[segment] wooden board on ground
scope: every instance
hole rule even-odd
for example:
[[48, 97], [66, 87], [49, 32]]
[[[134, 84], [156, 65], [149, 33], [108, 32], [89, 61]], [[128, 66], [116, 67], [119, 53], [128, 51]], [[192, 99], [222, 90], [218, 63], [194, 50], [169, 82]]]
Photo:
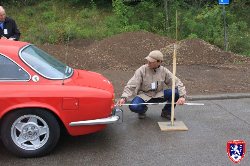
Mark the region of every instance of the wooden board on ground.
[[171, 121], [169, 122], [158, 122], [159, 126], [162, 132], [163, 131], [187, 131], [188, 129], [186, 125], [181, 121], [175, 121], [173, 126], [171, 123]]

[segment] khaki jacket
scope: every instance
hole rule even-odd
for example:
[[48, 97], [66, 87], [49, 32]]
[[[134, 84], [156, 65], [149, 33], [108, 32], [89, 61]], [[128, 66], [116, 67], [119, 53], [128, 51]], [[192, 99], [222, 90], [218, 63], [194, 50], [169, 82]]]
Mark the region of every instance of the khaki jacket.
[[[140, 97], [146, 102], [152, 98], [159, 98], [164, 96], [164, 92], [162, 92], [166, 89], [171, 89], [172, 87], [172, 79], [173, 75], [166, 67], [160, 66], [159, 68], [155, 69], [150, 69], [147, 64], [145, 64], [135, 71], [135, 72], [134, 76], [130, 79], [125, 87], [121, 97], [128, 98], [134, 95], [136, 95]], [[186, 92], [185, 87], [178, 77], [176, 77], [175, 81], [175, 85], [179, 92], [180, 97], [181, 96], [186, 96]], [[152, 82], [154, 85], [152, 87]], [[151, 88], [156, 87], [153, 89]]]

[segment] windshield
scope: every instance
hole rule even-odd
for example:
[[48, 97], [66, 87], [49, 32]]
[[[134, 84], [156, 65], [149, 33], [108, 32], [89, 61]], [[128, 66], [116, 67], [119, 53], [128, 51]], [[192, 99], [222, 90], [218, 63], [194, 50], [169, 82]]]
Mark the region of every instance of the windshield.
[[73, 69], [63, 63], [59, 61], [49, 54], [33, 45], [30, 45], [21, 50], [20, 56], [23, 61], [34, 70], [41, 75], [49, 79], [65, 79], [71, 77], [73, 73]]

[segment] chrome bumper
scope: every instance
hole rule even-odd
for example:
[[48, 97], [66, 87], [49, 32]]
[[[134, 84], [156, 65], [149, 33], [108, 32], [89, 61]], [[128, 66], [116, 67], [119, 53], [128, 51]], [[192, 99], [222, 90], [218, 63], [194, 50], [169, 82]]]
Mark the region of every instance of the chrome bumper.
[[115, 107], [113, 111], [111, 116], [106, 118], [99, 119], [89, 120], [84, 121], [70, 122], [69, 125], [73, 127], [74, 126], [79, 126], [92, 125], [105, 124], [109, 124], [117, 122], [122, 122], [123, 120], [123, 110], [120, 109]]

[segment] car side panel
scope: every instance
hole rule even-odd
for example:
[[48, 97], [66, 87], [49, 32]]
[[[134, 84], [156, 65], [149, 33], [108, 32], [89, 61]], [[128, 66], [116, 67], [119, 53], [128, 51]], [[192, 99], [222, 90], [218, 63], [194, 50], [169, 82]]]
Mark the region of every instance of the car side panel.
[[[54, 112], [61, 120], [71, 135], [80, 135], [89, 133], [97, 131], [103, 129], [106, 125], [87, 126], [75, 127], [70, 127], [69, 123], [74, 121], [89, 120], [108, 117], [111, 113], [113, 105], [112, 100], [113, 94], [108, 91], [87, 87], [72, 86], [62, 85], [31, 85], [33, 86], [21, 85], [16, 86], [14, 85], [8, 85], [4, 84], [0, 86], [0, 90], [2, 93], [0, 96], [0, 119], [8, 112], [14, 109], [21, 108], [32, 107], [36, 107], [45, 108], [50, 110]], [[77, 101], [77, 107], [69, 107], [63, 108], [65, 99], [72, 99], [72, 101]]]

